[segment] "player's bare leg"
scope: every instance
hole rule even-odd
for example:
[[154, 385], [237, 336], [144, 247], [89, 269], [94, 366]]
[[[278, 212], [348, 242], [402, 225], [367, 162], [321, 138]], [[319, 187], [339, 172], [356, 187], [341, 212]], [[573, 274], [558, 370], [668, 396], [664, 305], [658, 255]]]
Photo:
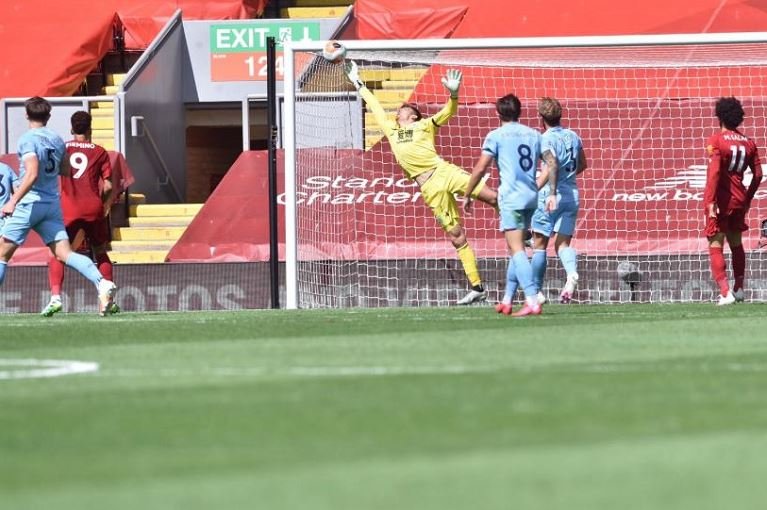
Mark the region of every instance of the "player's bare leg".
[[531, 260], [531, 264], [533, 272], [533, 278], [538, 290], [537, 296], [539, 304], [545, 304], [547, 299], [542, 291], [543, 285], [543, 280], [545, 275], [547, 264], [547, 257], [546, 253], [549, 241], [549, 237], [537, 232], [533, 232], [533, 255]]
[[735, 302], [744, 302], [744, 285], [746, 258], [742, 243], [742, 233], [738, 231], [725, 232], [726, 239], [731, 251], [733, 275], [734, 279], [733, 289], [733, 294], [735, 298]]
[[560, 295], [560, 303], [569, 303], [571, 300], [578, 283], [579, 277], [577, 270], [577, 260], [575, 251], [570, 247], [570, 243], [572, 236], [557, 233], [555, 241], [555, 249], [567, 274], [565, 285]]
[[486, 300], [487, 294], [482, 284], [480, 275], [477, 266], [476, 257], [466, 238], [465, 233], [461, 225], [459, 223], [447, 232], [451, 242], [455, 248], [471, 286], [471, 290], [462, 298], [456, 303], [460, 305], [466, 305]]
[[720, 295], [718, 299], [717, 306], [723, 306], [735, 303], [735, 297], [729, 287], [726, 272], [726, 266], [723, 254], [723, 243], [726, 236], [722, 233], [718, 233], [713, 236], [708, 237], [710, 262], [712, 275], [720, 290]]
[[542, 313], [542, 308], [537, 297], [537, 289], [533, 281], [532, 270], [529, 260], [525, 251], [524, 240], [524, 231], [520, 229], [506, 230], [504, 233], [508, 246], [511, 252], [517, 278], [525, 293], [525, 303], [520, 310], [512, 314], [513, 317], [521, 317], [529, 315], [538, 315]]
[[79, 272], [96, 286], [98, 290], [99, 304], [99, 315], [106, 315], [111, 307], [117, 288], [113, 282], [102, 277], [94, 263], [87, 257], [72, 251], [71, 246], [68, 239], [65, 239], [53, 242], [48, 245], [58, 260], [75, 269]]

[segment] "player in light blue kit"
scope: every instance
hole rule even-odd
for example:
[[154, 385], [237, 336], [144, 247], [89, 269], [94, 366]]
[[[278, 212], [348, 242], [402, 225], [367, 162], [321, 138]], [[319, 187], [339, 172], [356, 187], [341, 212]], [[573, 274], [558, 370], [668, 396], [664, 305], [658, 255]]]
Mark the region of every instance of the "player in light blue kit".
[[88, 258], [72, 251], [64, 225], [59, 197], [59, 175], [69, 175], [71, 168], [65, 157], [66, 149], [63, 140], [54, 132], [46, 127], [51, 111], [51, 104], [43, 98], [33, 97], [24, 102], [30, 129], [18, 140], [18, 154], [20, 165], [17, 188], [0, 210], [0, 214], [5, 220], [0, 241], [0, 285], [4, 280], [7, 264], [19, 246], [24, 243], [30, 230], [34, 229], [57, 258], [80, 273], [97, 286], [99, 298], [99, 312], [102, 316], [110, 310], [116, 287], [111, 281], [104, 279], [92, 261]]
[[[4, 206], [9, 201], [13, 191], [13, 184], [15, 177], [13, 170], [7, 165], [1, 162], [0, 163], [0, 207]], [[0, 235], [1, 233], [5, 222], [4, 218], [0, 218]]]
[[[500, 172], [500, 184], [498, 190], [498, 202], [500, 213], [500, 228], [503, 232], [511, 253], [507, 275], [507, 286], [516, 279], [525, 292], [525, 305], [512, 316], [540, 315], [542, 308], [537, 297], [538, 289], [535, 285], [530, 262], [525, 251], [524, 234], [530, 227], [532, 217], [537, 205], [538, 191], [536, 176], [538, 161], [542, 159], [549, 168], [548, 178], [550, 187], [556, 194], [557, 184], [557, 161], [550, 150], [542, 150], [542, 138], [539, 132], [518, 122], [521, 112], [521, 103], [515, 95], [509, 94], [496, 101], [496, 109], [502, 125], [489, 133], [483, 144], [481, 157], [475, 165], [465, 193], [468, 198], [494, 160]], [[510, 314], [512, 296], [506, 295], [500, 306], [503, 313]], [[547, 210], [552, 210], [557, 206], [552, 196], [546, 203]], [[472, 203], [467, 200], [465, 206], [468, 210]]]
[[[566, 283], [560, 295], [560, 302], [570, 303], [579, 278], [577, 271], [577, 253], [570, 245], [575, 228], [579, 207], [579, 197], [576, 176], [586, 170], [587, 162], [581, 139], [575, 132], [560, 125], [562, 110], [560, 103], [554, 98], [544, 97], [539, 101], [538, 112], [546, 129], [542, 136], [543, 150], [550, 150], [555, 156], [558, 162], [558, 184], [555, 193], [545, 183], [548, 178], [548, 167], [544, 165], [538, 177], [538, 183], [542, 188], [539, 194], [538, 207], [533, 216], [532, 227], [534, 239], [534, 251], [532, 259], [533, 276], [537, 287], [541, 290], [547, 263], [546, 251], [551, 234], [556, 234], [555, 248], [567, 275]], [[557, 208], [550, 212], [546, 207], [546, 203], [552, 197], [556, 197]], [[539, 301], [546, 301], [542, 292], [539, 296]]]

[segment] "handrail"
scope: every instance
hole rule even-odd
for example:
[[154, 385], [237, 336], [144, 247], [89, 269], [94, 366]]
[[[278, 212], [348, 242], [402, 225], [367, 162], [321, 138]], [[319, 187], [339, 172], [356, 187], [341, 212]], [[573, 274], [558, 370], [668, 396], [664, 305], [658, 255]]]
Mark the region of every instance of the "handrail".
[[[148, 140], [154, 154], [159, 162], [163, 172], [162, 178], [165, 180], [159, 180], [159, 184], [165, 186], [169, 183], [177, 199], [182, 202], [183, 198], [177, 185], [163, 158], [147, 124], [143, 116], [131, 116], [131, 136], [136, 137], [144, 137]], [[139, 130], [139, 123], [141, 123], [143, 129]]]
[[139, 58], [127, 73], [125, 79], [119, 88], [119, 92], [124, 92], [138, 76], [145, 66], [164, 43], [172, 30], [177, 24], [181, 23], [181, 8], [176, 10], [152, 42], [144, 51]]
[[[114, 123], [114, 136], [115, 150], [121, 153], [124, 146], [121, 142], [122, 139], [121, 134], [122, 128], [120, 107], [119, 109], [120, 99], [118, 96], [105, 95], [97, 95], [93, 96], [44, 97], [50, 104], [72, 104], [81, 103], [83, 110], [91, 112], [90, 103], [98, 101], [109, 101], [115, 104], [114, 110], [115, 114]], [[2, 126], [0, 141], [0, 153], [8, 153], [8, 106], [19, 105], [23, 105], [28, 98], [16, 97], [4, 98], [0, 100], [0, 126]]]

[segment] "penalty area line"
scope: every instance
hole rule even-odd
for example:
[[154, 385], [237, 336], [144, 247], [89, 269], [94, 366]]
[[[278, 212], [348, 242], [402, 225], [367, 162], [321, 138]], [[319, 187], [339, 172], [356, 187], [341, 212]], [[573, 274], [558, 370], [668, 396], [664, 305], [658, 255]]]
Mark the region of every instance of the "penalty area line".
[[39, 378], [50, 378], [78, 374], [97, 372], [99, 369], [99, 363], [71, 360], [16, 359], [8, 359], [0, 358], [0, 380], [32, 379]]

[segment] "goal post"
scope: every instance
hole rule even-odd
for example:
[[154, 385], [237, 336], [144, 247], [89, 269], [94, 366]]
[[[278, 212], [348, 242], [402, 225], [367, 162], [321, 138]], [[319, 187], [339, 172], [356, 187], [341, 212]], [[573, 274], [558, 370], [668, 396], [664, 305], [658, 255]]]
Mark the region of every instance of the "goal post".
[[[581, 134], [590, 166], [579, 178], [580, 212], [573, 243], [579, 254], [580, 281], [576, 302], [669, 302], [709, 300], [714, 296], [703, 236], [702, 194], [706, 164], [704, 142], [718, 127], [712, 108], [717, 97], [734, 95], [743, 101], [747, 116], [742, 130], [755, 139], [764, 156], [767, 128], [767, 32], [741, 33], [479, 39], [346, 41], [347, 59], [358, 61], [362, 78], [390, 114], [404, 101], [415, 102], [426, 116], [438, 112], [448, 97], [439, 80], [450, 67], [463, 71], [458, 113], [439, 129], [436, 139], [437, 153], [444, 159], [470, 171], [479, 156], [483, 137], [499, 124], [493, 108], [495, 99], [513, 91], [523, 103], [521, 122], [540, 130], [535, 104], [541, 96], [554, 96], [563, 104], [563, 124]], [[455, 251], [420, 196], [420, 188], [405, 178], [373, 117], [344, 76], [342, 66], [320, 58], [324, 41], [287, 41], [284, 47], [284, 106], [282, 129], [285, 169], [286, 308], [450, 305], [469, 288]], [[496, 299], [505, 287], [506, 249], [493, 209], [479, 202], [463, 223], [491, 299]], [[758, 251], [761, 221], [767, 217], [767, 187], [758, 193], [748, 218], [751, 229], [744, 237], [749, 257], [749, 300], [767, 300], [767, 253]], [[564, 274], [551, 244], [544, 291], [551, 297], [557, 296]], [[497, 172], [494, 168], [488, 185], [498, 188]]]

